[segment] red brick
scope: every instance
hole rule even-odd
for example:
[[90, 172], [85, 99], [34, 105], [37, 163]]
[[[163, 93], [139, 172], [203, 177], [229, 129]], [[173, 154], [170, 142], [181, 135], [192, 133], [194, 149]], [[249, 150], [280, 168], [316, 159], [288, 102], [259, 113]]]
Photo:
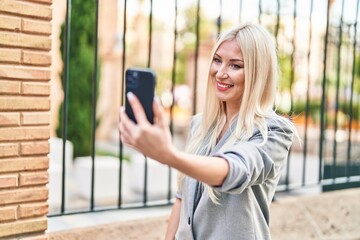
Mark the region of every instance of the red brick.
[[25, 112], [21, 114], [21, 125], [46, 125], [50, 124], [50, 113], [36, 112]]
[[5, 205], [19, 203], [23, 203], [37, 201], [46, 201], [48, 198], [48, 189], [45, 187], [39, 187], [35, 188], [18, 189], [14, 190], [4, 190], [0, 191], [0, 205]]
[[50, 84], [42, 83], [23, 82], [22, 84], [21, 95], [32, 95], [49, 96], [50, 94]]
[[27, 233], [38, 232], [44, 232], [47, 228], [47, 219], [44, 217], [40, 218], [38, 218], [19, 221], [0, 224], [0, 238], [2, 237], [6, 237], [23, 234]]
[[11, 175], [0, 175], [0, 189], [3, 188], [10, 188], [17, 187], [18, 185], [18, 176], [17, 174], [13, 174]]
[[45, 35], [50, 36], [52, 31], [51, 26], [52, 25], [48, 22], [40, 21], [35, 21], [31, 20], [23, 19], [22, 24], [22, 32], [27, 33], [32, 33]]
[[21, 61], [21, 50], [17, 49], [12, 49], [0, 48], [0, 62], [9, 63], [20, 63]]
[[51, 76], [51, 74], [50, 69], [46, 68], [47, 69], [30, 67], [16, 66], [7, 66], [3, 65], [5, 66], [0, 66], [0, 78], [13, 79], [34, 80], [42, 81], [46, 81], [50, 80]]
[[44, 172], [38, 172], [24, 173], [20, 173], [19, 180], [19, 186], [28, 186], [43, 185], [47, 184], [49, 181], [49, 177], [47, 172], [46, 171]]
[[48, 157], [30, 157], [26, 158], [14, 158], [0, 159], [0, 173], [16, 172], [21, 171], [45, 170], [49, 168], [49, 161]]
[[1, 0], [0, 3], [0, 8], [3, 12], [13, 14], [25, 16], [30, 17], [34, 17], [39, 18], [46, 19], [50, 20], [52, 17], [52, 11], [50, 6], [28, 3], [19, 1], [7, 0]]
[[0, 208], [0, 223], [3, 222], [9, 221], [13, 221], [17, 219], [17, 207], [13, 206], [9, 207], [6, 207]]
[[20, 82], [12, 81], [0, 81], [0, 93], [3, 94], [20, 94]]
[[29, 110], [37, 111], [50, 110], [50, 100], [47, 98], [20, 97], [0, 97], [0, 111], [10, 111]]
[[21, 20], [20, 18], [16, 18], [7, 16], [0, 16], [0, 29], [13, 31], [17, 32], [20, 31], [21, 27]]
[[20, 143], [20, 154], [23, 155], [31, 155], [48, 154], [49, 152], [49, 141], [34, 141], [32, 142], [28, 142]]
[[[35, 48], [35, 49], [50, 50], [51, 48], [51, 40], [48, 36], [32, 35], [16, 33], [4, 32], [0, 32], [0, 46], [14, 47]], [[0, 9], [1, 7], [1, 1], [0, 3]]]
[[[0, 127], [9, 126], [19, 126], [20, 124], [20, 117], [19, 113], [13, 113], [9, 112], [7, 113], [0, 113]], [[1, 152], [0, 154], [1, 156]]]
[[19, 152], [19, 144], [17, 143], [3, 143], [5, 144], [0, 144], [0, 157], [9, 157], [18, 156]]
[[10, 141], [29, 140], [48, 140], [50, 136], [50, 128], [48, 127], [24, 127], [22, 128], [0, 128], [0, 141]]
[[48, 53], [44, 52], [40, 52], [28, 51], [24, 50], [23, 53], [22, 63], [24, 64], [33, 65], [46, 66], [50, 66], [51, 64], [51, 55]]
[[41, 203], [22, 204], [20, 205], [18, 211], [19, 215], [19, 219], [20, 218], [37, 217], [46, 215], [48, 212], [48, 204], [45, 202]]

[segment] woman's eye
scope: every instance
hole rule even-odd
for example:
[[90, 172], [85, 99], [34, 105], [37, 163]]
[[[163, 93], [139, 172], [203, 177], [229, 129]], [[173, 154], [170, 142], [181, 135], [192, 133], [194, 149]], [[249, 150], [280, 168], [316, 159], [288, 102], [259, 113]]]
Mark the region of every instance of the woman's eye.
[[214, 61], [216, 63], [221, 63], [221, 60], [218, 58], [214, 58], [213, 62]]
[[242, 68], [242, 66], [235, 64], [233, 64], [230, 66], [234, 69], [238, 69]]

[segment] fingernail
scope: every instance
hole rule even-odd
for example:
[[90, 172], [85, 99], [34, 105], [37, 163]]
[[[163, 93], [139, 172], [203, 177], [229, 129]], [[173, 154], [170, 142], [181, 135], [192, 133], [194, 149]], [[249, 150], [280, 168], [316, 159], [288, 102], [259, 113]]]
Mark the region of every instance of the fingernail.
[[124, 106], [121, 106], [120, 109], [120, 113], [125, 111], [125, 110]]
[[132, 100], [134, 98], [134, 94], [132, 92], [128, 92], [127, 94], [127, 98], [130, 100]]
[[158, 103], [159, 105], [160, 103], [160, 98], [157, 96], [155, 96], [154, 99], [154, 101]]

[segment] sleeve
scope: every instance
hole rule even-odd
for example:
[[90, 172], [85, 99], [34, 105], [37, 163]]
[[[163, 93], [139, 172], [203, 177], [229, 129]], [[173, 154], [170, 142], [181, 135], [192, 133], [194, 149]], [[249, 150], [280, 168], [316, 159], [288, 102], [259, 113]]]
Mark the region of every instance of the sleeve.
[[179, 190], [178, 190], [175, 195], [175, 198], [182, 199], [182, 192]]
[[214, 156], [223, 158], [229, 163], [229, 172], [222, 185], [213, 188], [219, 192], [240, 193], [249, 186], [262, 184], [268, 179], [275, 178], [280, 173], [281, 169], [287, 158], [290, 147], [292, 143], [293, 133], [289, 128], [277, 126], [274, 126], [269, 126], [268, 139], [265, 144], [261, 144], [263, 138], [260, 132], [258, 131], [247, 141], [238, 141], [233, 145], [212, 155]]

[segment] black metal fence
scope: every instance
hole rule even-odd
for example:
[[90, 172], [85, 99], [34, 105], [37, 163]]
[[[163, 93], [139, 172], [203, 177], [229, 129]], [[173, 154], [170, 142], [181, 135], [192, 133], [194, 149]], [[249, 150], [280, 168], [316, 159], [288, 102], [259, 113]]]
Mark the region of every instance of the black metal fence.
[[[282, 74], [280, 81], [277, 109], [281, 113], [290, 116], [297, 125], [303, 142], [292, 147], [286, 168], [278, 188], [278, 192], [306, 191], [314, 188], [321, 191], [360, 186], [360, 134], [359, 130], [360, 112], [360, 59], [358, 37], [359, 0], [317, 0], [297, 1], [280, 0], [254, 1], [250, 0], [186, 1], [167, 1], [165, 15], [163, 3], [154, 0], [144, 1], [129, 1], [123, 0], [118, 2], [118, 17], [119, 23], [117, 44], [120, 48], [121, 63], [119, 67], [121, 86], [118, 90], [121, 100], [114, 105], [123, 106], [124, 73], [127, 66], [136, 65], [154, 68], [159, 74], [158, 94], [169, 91], [172, 100], [168, 106], [171, 121], [170, 128], [175, 135], [187, 126], [177, 127], [175, 111], [179, 109], [175, 96], [176, 86], [183, 84], [190, 87], [191, 93], [188, 97], [191, 101], [190, 113], [201, 111], [202, 76], [206, 69], [203, 65], [203, 61], [209, 54], [209, 47], [214, 41], [219, 32], [231, 25], [246, 21], [258, 22], [267, 27], [275, 36], [278, 47], [279, 63]], [[163, 198], [153, 201], [148, 198], [149, 184], [148, 159], [144, 159], [142, 197], [131, 204], [123, 201], [124, 167], [124, 146], [118, 141], [119, 174], [118, 183], [117, 203], [111, 206], [97, 204], [95, 191], [96, 149], [97, 109], [99, 74], [98, 34], [99, 8], [102, 2], [95, 0], [94, 52], [92, 88], [93, 88], [91, 118], [92, 126], [91, 133], [91, 191], [87, 207], [81, 209], [68, 207], [67, 196], [67, 172], [63, 170], [62, 177], [61, 205], [58, 211], [50, 212], [50, 216], [54, 216], [84, 212], [101, 211], [111, 209], [137, 208], [172, 204], [173, 197], [173, 171], [168, 168], [167, 193]], [[70, 33], [76, 36], [77, 32], [71, 32], [70, 21], [78, 21], [70, 17], [71, 2], [68, 0], [64, 36], [64, 72], [63, 76], [64, 100], [62, 111], [63, 164], [62, 169], [66, 168], [65, 156], [67, 133], [67, 126], [72, 123], [68, 111], [69, 82], [77, 80], [69, 78], [71, 58], [69, 49], [77, 47], [70, 45]], [[162, 62], [163, 54], [171, 62], [170, 67], [164, 68]], [[167, 34], [166, 41], [158, 41], [163, 34]], [[166, 45], [172, 50], [161, 54]], [[143, 51], [139, 58], [133, 57]], [[166, 84], [162, 83], [162, 79], [167, 79]], [[75, 149], [77, 143], [73, 141]]]

